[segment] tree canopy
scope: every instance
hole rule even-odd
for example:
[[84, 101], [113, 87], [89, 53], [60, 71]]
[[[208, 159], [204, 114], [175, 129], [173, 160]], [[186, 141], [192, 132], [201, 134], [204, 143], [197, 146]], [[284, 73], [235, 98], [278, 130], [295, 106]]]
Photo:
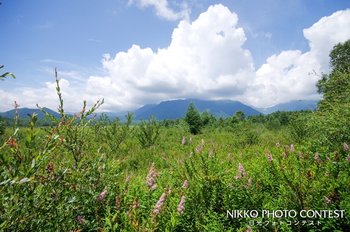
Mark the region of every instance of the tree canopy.
[[190, 133], [195, 134], [196, 134], [200, 133], [202, 125], [202, 122], [200, 114], [193, 103], [191, 103], [188, 108], [186, 113], [185, 120], [189, 127]]

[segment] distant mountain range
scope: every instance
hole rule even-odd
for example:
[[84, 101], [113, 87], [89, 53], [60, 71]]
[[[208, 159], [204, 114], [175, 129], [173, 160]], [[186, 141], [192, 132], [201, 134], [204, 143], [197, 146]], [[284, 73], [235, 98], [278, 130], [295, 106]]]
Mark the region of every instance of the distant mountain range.
[[[238, 101], [226, 100], [210, 100], [188, 99], [184, 99], [182, 100], [174, 100], [164, 101], [158, 104], [148, 104], [134, 111], [134, 117], [136, 121], [147, 119], [152, 116], [155, 116], [158, 120], [169, 119], [176, 119], [184, 117], [190, 103], [194, 103], [197, 109], [201, 112], [207, 111], [215, 116], [224, 117], [228, 117], [234, 115], [235, 112], [242, 111], [247, 116], [262, 114], [267, 114], [278, 111], [288, 111], [311, 110], [315, 110], [318, 102], [317, 100], [305, 100], [293, 101], [276, 105], [272, 107], [264, 108], [253, 108]], [[20, 108], [18, 110], [20, 118], [24, 118], [33, 113], [37, 113], [39, 119], [43, 118], [44, 116], [43, 112], [38, 109]], [[12, 110], [1, 113], [0, 116], [6, 118], [14, 118], [15, 114], [15, 110]], [[106, 114], [111, 118], [119, 117], [122, 119], [126, 113], [120, 112], [110, 112]], [[47, 112], [58, 118], [61, 116], [56, 112], [47, 108], [44, 108]]]
[[285, 103], [278, 104], [274, 106], [266, 108], [255, 108], [259, 111], [264, 114], [269, 114], [278, 111], [292, 111], [311, 110], [316, 110], [319, 100], [295, 100], [297, 101], [292, 101]]
[[[18, 110], [19, 118], [23, 118], [21, 119], [28, 118], [32, 113], [36, 113], [37, 114], [39, 119], [45, 118], [44, 117], [44, 113], [39, 109], [23, 108], [19, 108]], [[6, 118], [11, 118], [11, 119], [15, 117], [16, 111], [17, 110], [13, 109], [2, 113], [0, 113], [0, 116]], [[54, 116], [54, 117], [59, 118], [60, 116], [58, 113], [52, 110], [47, 108], [43, 108], [46, 112]]]
[[210, 100], [188, 99], [178, 100], [164, 101], [156, 105], [146, 105], [140, 108], [134, 112], [135, 118], [137, 120], [145, 119], [151, 117], [149, 116], [154, 116], [158, 119], [175, 119], [184, 117], [188, 108], [189, 104], [193, 103], [200, 112], [208, 111], [210, 113], [216, 116], [220, 116], [225, 117], [232, 116], [235, 112], [239, 111], [243, 111], [247, 116], [261, 114], [260, 112], [238, 101], [224, 100]]

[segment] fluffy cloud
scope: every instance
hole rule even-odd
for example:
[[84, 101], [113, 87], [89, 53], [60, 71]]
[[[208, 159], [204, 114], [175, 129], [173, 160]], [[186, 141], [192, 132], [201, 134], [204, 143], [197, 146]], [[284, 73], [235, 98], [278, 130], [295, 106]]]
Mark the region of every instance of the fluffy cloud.
[[331, 16], [321, 18], [320, 20], [311, 27], [303, 31], [305, 38], [309, 40], [310, 47], [310, 51], [315, 57], [319, 62], [322, 67], [322, 71], [327, 71], [329, 63], [329, 53], [335, 44], [346, 41], [346, 40], [350, 39], [350, 9], [346, 10], [333, 13]]
[[[193, 97], [207, 99], [235, 99], [259, 107], [269, 106], [286, 101], [302, 99], [314, 99], [319, 97], [316, 90], [315, 85], [320, 76], [311, 73], [321, 74], [329, 69], [328, 58], [329, 52], [335, 44], [350, 39], [350, 10], [340, 11], [321, 19], [309, 28], [304, 30], [304, 35], [310, 46], [310, 50], [304, 53], [298, 50], [283, 51], [268, 58], [262, 66], [255, 69], [249, 50], [243, 48], [246, 38], [244, 30], [237, 26], [238, 16], [226, 7], [219, 4], [210, 7], [195, 20], [191, 22], [183, 19], [173, 31], [170, 46], [154, 51], [149, 48], [142, 48], [137, 45], [133, 45], [126, 51], [118, 52], [115, 56], [105, 55], [102, 61], [105, 76], [90, 76], [87, 81], [78, 85], [70, 84], [77, 80], [69, 80], [68, 72], [61, 81], [62, 89], [65, 101], [65, 107], [70, 111], [78, 111], [83, 99], [93, 104], [97, 99], [105, 98], [102, 110], [131, 110], [148, 103], [155, 103], [163, 100]], [[23, 106], [33, 106], [37, 103], [54, 109], [58, 107], [54, 81], [34, 90], [27, 88], [18, 89], [14, 92], [0, 91], [0, 96], [6, 108], [16, 99]], [[144, 3], [165, 4], [166, 1], [144, 1]]]
[[244, 93], [250, 78], [254, 75], [253, 63], [249, 51], [241, 48], [246, 39], [243, 29], [237, 26], [238, 17], [227, 8], [221, 5], [210, 6], [206, 12], [201, 14], [196, 20], [191, 23], [182, 20], [173, 32], [171, 42], [168, 47], [155, 52], [148, 48], [144, 48], [134, 45], [126, 52], [119, 52], [113, 59], [110, 55], [106, 55], [102, 63], [109, 75], [104, 77], [91, 77], [88, 82], [87, 87], [93, 93], [114, 95], [117, 100], [113, 103], [116, 108], [123, 106], [131, 108], [150, 102], [155, 102], [166, 99], [191, 97], [206, 98], [234, 98]]
[[270, 106], [279, 103], [293, 100], [306, 99], [314, 99], [318, 97], [315, 85], [322, 72], [328, 72], [329, 68], [329, 53], [334, 45], [340, 42], [343, 42], [350, 38], [350, 10], [336, 12], [330, 16], [321, 18], [318, 22], [303, 31], [305, 38], [309, 41], [310, 51], [303, 53], [299, 50], [289, 51], [283, 51], [279, 54], [269, 57], [266, 62], [256, 72], [255, 78], [251, 85], [247, 90], [244, 97], [248, 103], [257, 106]]
[[181, 9], [177, 12], [171, 9], [167, 0], [129, 0], [129, 4], [135, 4], [139, 6], [140, 7], [154, 7], [155, 10], [157, 15], [168, 20], [188, 19], [189, 17], [190, 10], [187, 5], [186, 2], [182, 2], [182, 4], [180, 4]]

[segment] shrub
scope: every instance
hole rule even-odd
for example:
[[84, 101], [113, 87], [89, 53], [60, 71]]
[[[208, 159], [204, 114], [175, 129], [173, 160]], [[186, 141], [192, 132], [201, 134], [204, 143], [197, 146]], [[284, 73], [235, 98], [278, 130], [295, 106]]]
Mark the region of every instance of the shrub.
[[152, 117], [147, 120], [149, 121], [141, 121], [138, 128], [137, 137], [140, 144], [143, 148], [147, 148], [155, 144], [157, 141], [159, 137], [160, 129], [160, 125], [158, 121], [153, 117]]
[[107, 116], [103, 114], [100, 118], [98, 122], [94, 125], [95, 133], [96, 138], [100, 141], [108, 145], [109, 149], [113, 152], [117, 151], [120, 147], [120, 146], [128, 137], [132, 132], [133, 130], [131, 127], [133, 116], [130, 112], [126, 116], [126, 121], [127, 122], [123, 123], [117, 118], [111, 122]]

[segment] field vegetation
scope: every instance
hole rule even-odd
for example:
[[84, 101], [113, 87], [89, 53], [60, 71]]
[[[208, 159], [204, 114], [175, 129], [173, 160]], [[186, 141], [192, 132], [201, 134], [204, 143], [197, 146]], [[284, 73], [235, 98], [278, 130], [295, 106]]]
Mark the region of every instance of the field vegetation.
[[[292, 112], [276, 112], [271, 114], [246, 117], [241, 111], [227, 118], [218, 118], [207, 112], [201, 113], [191, 104], [184, 119], [159, 121], [154, 118], [138, 123], [134, 123], [132, 114], [125, 115], [125, 119], [110, 119], [105, 115], [93, 118], [94, 112], [104, 103], [100, 100], [89, 110], [83, 102], [81, 112], [73, 116], [66, 114], [58, 78], [57, 85], [59, 119], [47, 113], [45, 122], [50, 121], [50, 126], [41, 126], [36, 114], [29, 115], [25, 126], [18, 124], [21, 120], [17, 116], [6, 124], [2, 121], [0, 125], [0, 231], [350, 231], [350, 68], [350, 41], [334, 46], [330, 55], [332, 68], [331, 74], [323, 75], [317, 86], [323, 97], [316, 111]], [[305, 210], [345, 210], [344, 216], [331, 218], [275, 218], [271, 217], [245, 218], [232, 218], [227, 214], [233, 210], [294, 210], [298, 212]]]

